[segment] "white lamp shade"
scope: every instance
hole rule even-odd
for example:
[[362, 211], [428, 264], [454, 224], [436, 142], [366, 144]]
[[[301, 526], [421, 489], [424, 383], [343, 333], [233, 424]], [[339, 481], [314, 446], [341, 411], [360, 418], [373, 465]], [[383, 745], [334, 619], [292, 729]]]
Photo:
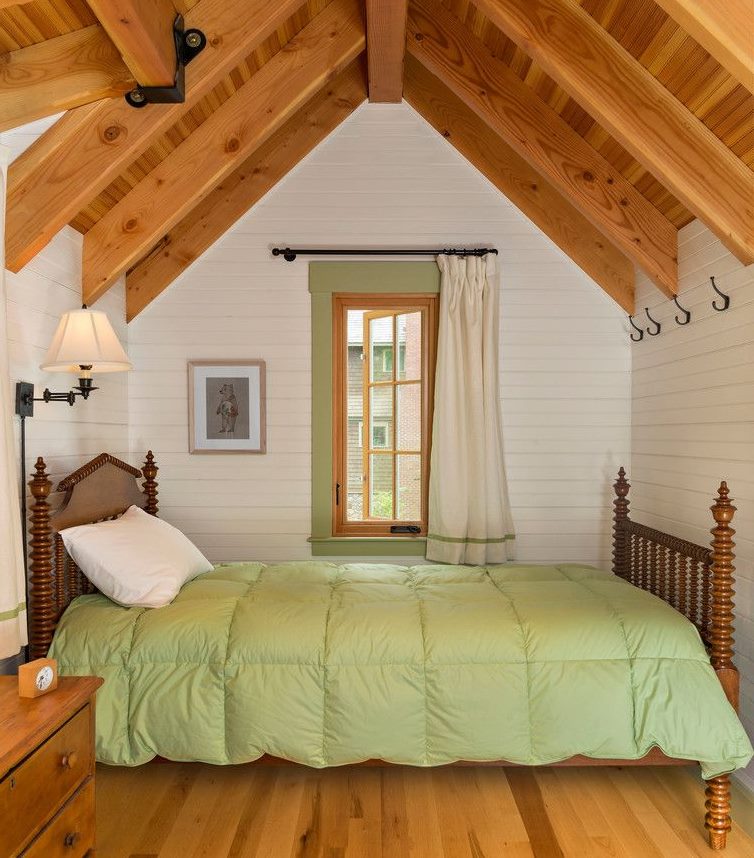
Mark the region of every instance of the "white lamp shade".
[[67, 312], [61, 318], [51, 344], [40, 367], [44, 371], [80, 373], [80, 366], [92, 366], [91, 373], [113, 372], [131, 370], [132, 366], [115, 333], [105, 313], [86, 309], [80, 309]]

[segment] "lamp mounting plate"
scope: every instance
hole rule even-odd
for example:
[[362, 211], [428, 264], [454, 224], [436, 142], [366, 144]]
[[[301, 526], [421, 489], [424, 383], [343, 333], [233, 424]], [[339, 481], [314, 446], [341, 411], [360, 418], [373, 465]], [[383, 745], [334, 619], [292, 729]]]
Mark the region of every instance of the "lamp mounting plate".
[[23, 417], [32, 417], [34, 410], [34, 384], [23, 382], [17, 382], [16, 387], [15, 410], [16, 415]]

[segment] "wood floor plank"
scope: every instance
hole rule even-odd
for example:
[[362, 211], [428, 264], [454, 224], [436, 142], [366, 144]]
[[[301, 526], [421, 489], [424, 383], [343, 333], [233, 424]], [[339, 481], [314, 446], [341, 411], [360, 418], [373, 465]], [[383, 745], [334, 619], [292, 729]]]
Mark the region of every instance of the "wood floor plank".
[[553, 829], [551, 821], [547, 813], [534, 770], [522, 767], [508, 769], [506, 776], [511, 788], [528, 836], [535, 858], [564, 858], [564, 854]]
[[[681, 768], [612, 768], [504, 769], [484, 767], [428, 769], [380, 768], [346, 768], [321, 771], [293, 766], [232, 766], [168, 763], [131, 769], [99, 766], [97, 774], [98, 855], [113, 858], [485, 858], [710, 858], [703, 823], [703, 783]], [[754, 841], [734, 824], [725, 858], [745, 858], [754, 855]]]

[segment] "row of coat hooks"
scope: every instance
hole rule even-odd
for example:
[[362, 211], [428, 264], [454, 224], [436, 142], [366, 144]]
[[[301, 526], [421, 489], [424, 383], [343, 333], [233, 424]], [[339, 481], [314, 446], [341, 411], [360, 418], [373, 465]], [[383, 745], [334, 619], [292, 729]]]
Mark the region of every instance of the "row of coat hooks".
[[[662, 324], [650, 315], [649, 308], [645, 307], [644, 311], [652, 327], [642, 328], [635, 323], [633, 315], [629, 315], [629, 321], [635, 333], [630, 334], [631, 341], [638, 342], [644, 339], [645, 333], [650, 336], [657, 336], [661, 332]], [[714, 276], [710, 276], [710, 283], [714, 292], [723, 300], [719, 302], [717, 298], [713, 299], [712, 304], [713, 309], [719, 312], [723, 312], [729, 308], [731, 301], [730, 296], [726, 294], [716, 285]], [[675, 315], [675, 322], [681, 327], [691, 322], [691, 311], [684, 309], [679, 302], [676, 295], [672, 300], [682, 315]]]

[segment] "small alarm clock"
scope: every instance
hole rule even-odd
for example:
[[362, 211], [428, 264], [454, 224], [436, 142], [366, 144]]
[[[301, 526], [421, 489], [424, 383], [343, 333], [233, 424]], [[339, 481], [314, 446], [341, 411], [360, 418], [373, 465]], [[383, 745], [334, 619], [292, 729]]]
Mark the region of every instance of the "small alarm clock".
[[58, 682], [58, 672], [56, 659], [41, 658], [20, 666], [18, 670], [18, 692], [20, 697], [29, 698], [38, 697], [57, 688]]

